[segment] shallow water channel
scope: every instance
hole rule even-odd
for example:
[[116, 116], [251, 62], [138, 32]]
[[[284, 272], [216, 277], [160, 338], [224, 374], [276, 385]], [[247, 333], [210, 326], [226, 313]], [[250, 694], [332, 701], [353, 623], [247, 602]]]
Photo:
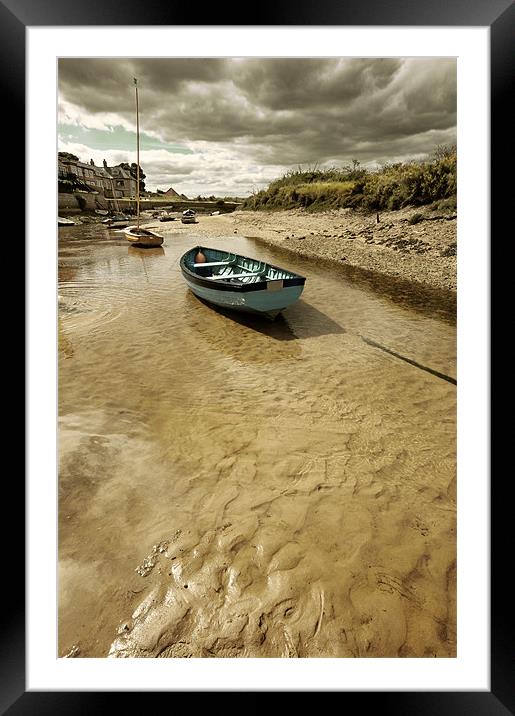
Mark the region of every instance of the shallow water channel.
[[[451, 311], [408, 292], [387, 295], [328, 266], [302, 260], [241, 236], [197, 240], [194, 232], [168, 233], [162, 249], [137, 249], [99, 225], [59, 228], [58, 338], [59, 351], [59, 656], [227, 657], [244, 656], [297, 657], [454, 656], [456, 652], [455, 574], [456, 560], [456, 328]], [[198, 243], [260, 258], [307, 276], [303, 297], [274, 321], [221, 312], [198, 300], [185, 286], [179, 267], [180, 255]]]

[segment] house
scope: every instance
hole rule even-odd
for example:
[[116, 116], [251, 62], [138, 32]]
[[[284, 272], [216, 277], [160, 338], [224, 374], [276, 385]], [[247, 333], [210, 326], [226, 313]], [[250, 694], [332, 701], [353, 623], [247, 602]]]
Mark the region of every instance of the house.
[[167, 197], [174, 198], [181, 198], [181, 195], [177, 192], [171, 187], [166, 191], [162, 194]]
[[59, 159], [59, 163], [58, 170], [60, 178], [74, 179], [79, 182], [85, 184], [93, 190], [103, 193], [103, 177], [99, 175], [99, 168], [95, 166], [92, 159], [89, 164], [70, 159]]
[[95, 165], [92, 158], [88, 164], [73, 159], [58, 157], [58, 179], [74, 180], [79, 183], [84, 184], [92, 190], [103, 194], [107, 198], [135, 197], [136, 193], [136, 179], [125, 169], [120, 166], [108, 167], [106, 161], [103, 162], [103, 168]]
[[110, 196], [114, 198], [129, 197], [134, 197], [136, 194], [137, 183], [135, 178], [131, 175], [129, 171], [123, 168], [119, 165], [112, 167], [105, 166], [112, 178], [111, 194], [106, 194], [106, 196]]

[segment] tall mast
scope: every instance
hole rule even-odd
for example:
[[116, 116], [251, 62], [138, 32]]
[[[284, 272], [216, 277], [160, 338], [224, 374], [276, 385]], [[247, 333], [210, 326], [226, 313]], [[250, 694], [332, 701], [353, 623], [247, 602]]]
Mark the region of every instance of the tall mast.
[[133, 77], [135, 86], [136, 106], [136, 113], [137, 135], [137, 186], [136, 190], [137, 206], [137, 227], [139, 230], [140, 216], [139, 205], [140, 201], [139, 196], [139, 166], [140, 162], [139, 157], [139, 113], [138, 92], [137, 79]]

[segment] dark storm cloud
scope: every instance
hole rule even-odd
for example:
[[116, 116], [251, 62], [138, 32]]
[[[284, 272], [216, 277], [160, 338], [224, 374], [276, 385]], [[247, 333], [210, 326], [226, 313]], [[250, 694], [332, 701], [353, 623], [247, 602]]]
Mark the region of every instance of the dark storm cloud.
[[148, 107], [155, 110], [165, 102], [173, 101], [182, 83], [191, 82], [217, 83], [223, 76], [226, 60], [202, 61], [186, 59], [136, 59], [93, 59], [60, 59], [59, 64], [60, 96], [93, 112], [119, 112], [123, 114], [134, 113], [134, 99], [132, 91], [134, 76], [145, 88], [145, 100]]
[[390, 81], [401, 65], [401, 60], [317, 60], [300, 58], [277, 60], [269, 64], [250, 62], [237, 68], [234, 77], [236, 85], [253, 101], [262, 106], [275, 110], [304, 109], [308, 106], [328, 106], [351, 102], [361, 95], [381, 88]]
[[353, 158], [369, 163], [418, 157], [430, 152], [438, 144], [456, 141], [456, 62], [452, 59], [387, 58], [383, 59], [236, 59], [64, 59], [59, 62], [60, 100], [64, 108], [74, 105], [75, 120], [86, 126], [134, 126], [134, 98], [132, 77], [137, 77], [140, 83], [141, 119], [145, 131], [168, 143], [205, 143], [209, 146], [229, 147], [248, 161], [266, 165], [285, 166], [309, 163], [345, 162]]

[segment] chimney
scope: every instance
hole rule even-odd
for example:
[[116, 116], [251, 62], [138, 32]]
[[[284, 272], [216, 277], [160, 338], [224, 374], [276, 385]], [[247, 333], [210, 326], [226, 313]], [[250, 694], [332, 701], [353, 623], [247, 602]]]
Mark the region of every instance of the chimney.
[[108, 167], [107, 163], [105, 159], [103, 159], [103, 165], [106, 170]]
[[94, 166], [94, 162], [93, 159], [90, 159], [90, 165], [93, 166]]

